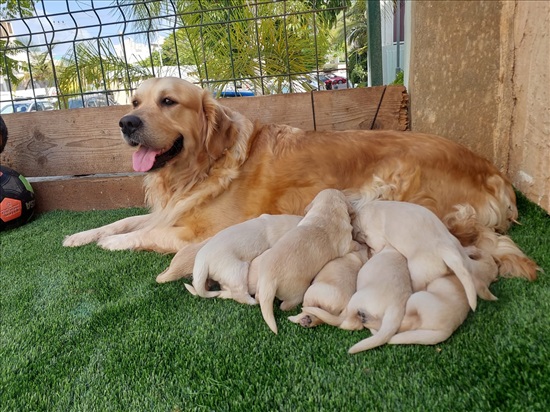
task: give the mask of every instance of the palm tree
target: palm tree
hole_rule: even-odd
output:
[[[357,83],[361,85],[366,85],[368,64],[367,63],[368,39],[368,26],[367,5],[367,1],[355,1],[346,12],[346,25],[342,22],[337,25],[334,36],[336,44],[347,44],[349,47],[349,65],[350,79],[352,83]]]
[[[192,61],[197,69],[197,76],[203,85],[209,85],[216,90],[221,90],[231,83],[236,83],[239,79],[248,80],[262,93],[281,92],[287,87],[292,90],[297,81],[323,64],[329,44],[328,24],[323,24],[322,15],[312,13],[311,1],[262,2],[249,6],[246,0],[159,1],[154,3],[137,3],[132,0],[119,0],[119,5],[125,6],[125,15],[129,15],[141,25],[140,30],[156,28],[156,24],[162,23],[156,17],[161,14],[176,15],[180,26],[175,35],[169,38],[169,42],[174,44],[175,54]]]
[[[63,58],[58,68],[58,79],[59,95],[66,101],[68,96],[79,94],[87,91],[119,89],[130,90],[137,81],[150,76],[151,72],[144,67],[136,65],[128,65],[125,60],[118,56],[111,40],[99,39],[95,41],[82,42],[75,44],[74,49],[68,52]]]

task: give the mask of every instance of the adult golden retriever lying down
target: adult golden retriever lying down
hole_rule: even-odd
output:
[[[502,234],[517,217],[516,199],[511,183],[491,163],[458,144],[438,136],[408,132],[386,131],[306,131],[285,125],[253,123],[240,114],[218,103],[209,92],[179,78],[155,78],[144,81],[134,94],[131,112],[120,120],[122,135],[126,142],[137,149],[133,157],[134,170],[145,172],[146,200],[150,208],[150,214],[126,218],[108,225],[67,236],[64,246],[77,246],[95,242],[108,250],[141,249],[173,253],[187,245],[210,237],[222,229],[262,214],[301,214],[317,193],[326,188],[342,189],[352,196],[368,191],[375,179],[395,183],[395,190],[385,194],[386,198],[417,203],[427,207],[443,220],[464,245],[475,244],[492,255],[498,263],[501,274],[535,279],[537,267],[510,239]],[[467,202],[476,209],[478,223],[475,233],[466,229],[454,207]]]

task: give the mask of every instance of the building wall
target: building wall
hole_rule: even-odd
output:
[[[411,108],[411,130],[440,134],[463,144],[492,161],[511,179],[515,186],[536,203],[550,211],[550,78],[550,2],[517,0],[443,1],[411,1],[411,47],[408,80]]]

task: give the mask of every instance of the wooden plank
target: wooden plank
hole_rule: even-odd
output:
[[[310,93],[295,93],[293,94],[282,94],[265,96],[228,98],[219,99],[220,103],[243,114],[249,119],[253,121],[259,120],[263,123],[280,123],[307,130],[314,130],[312,98]]]
[[[112,106],[107,107],[10,114],[3,116],[8,128],[9,139],[0,160],[3,164],[16,170],[28,177],[43,176],[81,175],[99,173],[132,172],[131,156],[134,149],[127,145],[121,137],[118,122],[121,117],[129,111],[129,106]]]
[[[323,91],[317,91],[313,92],[313,102],[316,130],[342,130],[359,129],[366,130],[371,129],[374,120],[385,88],[385,86],[378,86],[378,87]]]
[[[36,198],[36,209],[37,213],[53,210],[71,210],[75,211],[96,210],[104,210],[131,207],[144,207],[144,200],[143,177],[138,174],[124,176],[102,177],[95,176],[31,182]]]
[[[373,129],[385,129],[405,131],[409,129],[408,102],[408,95],[404,86],[396,85],[386,87],[376,118],[374,122]]]

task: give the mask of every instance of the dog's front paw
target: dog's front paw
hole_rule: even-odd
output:
[[[128,234],[119,234],[105,237],[97,241],[98,246],[104,249],[112,251],[123,250],[127,250],[136,249],[137,247],[134,237]]]
[[[85,231],[81,232],[65,237],[63,242],[63,246],[68,247],[75,247],[80,246],[94,242],[101,238],[101,231],[97,229],[92,229]]]

